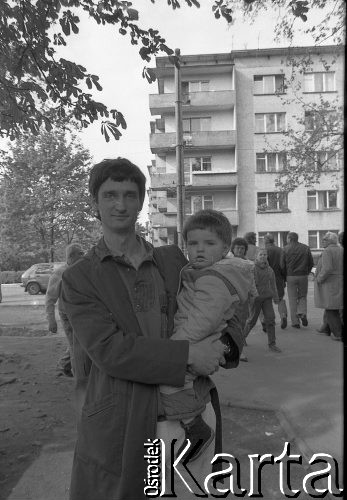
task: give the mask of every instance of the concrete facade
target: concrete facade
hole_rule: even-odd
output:
[[[275,209],[269,200],[277,190],[275,183],[278,173],[271,171],[259,172],[260,156],[266,155],[266,162],[275,161],[279,169],[281,164],[281,156],[273,156],[274,151],[289,148],[283,133],[288,127],[298,130],[305,111],[322,99],[334,105],[342,105],[344,84],[343,51],[336,46],[283,49],[268,49],[237,51],[226,54],[206,54],[181,57],[181,76],[183,92],[183,105],[185,176],[186,216],[201,208],[212,208],[223,211],[229,218],[233,228],[233,236],[242,235],[248,231],[256,231],[261,246],[265,232],[274,232],[279,246],[285,245],[287,232],[296,231],[303,243],[309,244],[314,253],[320,252],[320,234],[329,230],[343,230],[343,199],[342,158],[340,154],[333,171],[321,175],[318,184],[308,187],[302,185],[287,194]],[[174,69],[168,58],[157,58],[155,71],[158,79],[158,94],[149,96],[151,114],[158,117],[151,125],[150,145],[155,157],[149,169],[151,180],[149,214],[152,241],[155,246],[176,242],[176,186]],[[302,72],[296,65],[296,61],[305,61],[306,66]],[[288,87],[282,89],[282,80]],[[307,196],[311,196],[310,207]],[[311,199],[316,195],[317,201]]]

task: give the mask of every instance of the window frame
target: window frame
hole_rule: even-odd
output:
[[[278,247],[283,248],[287,243],[287,236],[290,230],[286,231],[275,231],[269,230],[267,231],[259,231],[258,234],[258,246],[262,248],[264,248],[265,247],[264,238],[266,234],[271,233],[274,237],[274,242]]]
[[[183,134],[191,134],[195,132],[211,131],[211,116],[202,116],[200,117],[189,117],[183,118],[182,123],[182,130]],[[201,120],[209,120],[209,129],[206,129],[202,130],[201,127]],[[192,120],[198,120],[200,121],[199,124],[200,125],[198,130],[192,130]],[[191,130],[184,130],[184,125],[185,121],[188,121],[189,119],[190,129]]]
[[[192,184],[192,177],[193,173],[204,172],[211,172],[212,170],[212,156],[211,156],[205,155],[207,156],[188,156],[184,157],[183,161],[184,165],[184,174],[185,182],[188,184]],[[192,166],[193,160],[198,159],[199,159],[200,161],[200,166],[201,166],[200,170],[193,170]],[[209,161],[210,169],[208,170],[204,170],[203,167],[204,163],[204,159],[208,159]],[[186,161],[188,160],[189,161],[188,168],[186,168],[187,166]]]
[[[278,74],[260,75],[253,75],[253,94],[256,95],[264,95],[283,94],[285,93],[284,86],[284,74],[282,73],[276,73]],[[266,91],[265,84],[265,79],[271,78],[272,76],[272,90],[269,92]],[[256,91],[255,86],[256,79],[262,79],[262,91],[260,92]],[[276,91],[276,77],[282,77],[281,90]]]
[[[308,72],[304,73],[304,93],[317,93],[336,92],[336,72],[334,71],[319,71],[315,72]],[[327,85],[327,76],[325,75],[330,75],[332,74],[333,76],[333,88],[332,90],[328,90],[326,89]],[[322,80],[322,90],[318,90],[316,89],[317,85],[317,83],[315,79],[315,75],[323,75]],[[307,87],[308,76],[312,76],[313,88],[313,90],[308,90]]]
[[[288,206],[288,193],[284,192],[276,191],[268,192],[259,191],[257,194],[257,213],[276,212],[285,212],[289,211]],[[276,208],[270,208],[271,196],[276,194]],[[266,199],[265,204],[267,208],[260,208],[262,204],[259,204],[260,195],[266,195],[261,197]],[[279,205],[284,203],[284,206]]]
[[[311,251],[312,250],[322,250],[323,248],[322,243],[322,239],[325,234],[329,231],[338,234],[339,230],[335,229],[328,229],[324,230],[308,230],[308,245]],[[316,246],[311,246],[310,242],[310,238],[313,238],[311,237],[315,237],[316,241]]]
[[[286,121],[286,112],[274,112],[272,113],[255,113],[255,134],[259,134],[282,133],[286,131],[287,126]],[[274,121],[275,123],[275,130],[273,131],[268,131],[267,128],[267,119],[265,119],[271,115],[274,115],[275,119]],[[261,117],[260,116],[264,117],[263,118],[263,126],[264,130],[262,131],[257,131],[257,126],[256,128],[257,121],[257,117]],[[278,130],[278,116],[280,115],[284,115],[284,128],[280,130]],[[258,124],[260,120],[258,119]]]
[[[284,170],[282,169],[284,168],[280,168],[280,164],[279,159],[280,155],[283,155],[286,161],[286,152],[258,152],[260,153],[256,153],[256,173],[276,173]],[[275,155],[275,170],[269,170],[269,160],[268,156],[270,155]],[[258,166],[258,160],[264,160],[265,167],[264,171],[259,169]],[[261,158],[260,155],[264,155]]]
[[[337,190],[328,190],[307,190],[307,211],[311,212],[314,211],[325,211],[334,210],[338,209],[337,196]],[[329,197],[329,193],[334,193],[336,197],[335,206],[330,206],[331,204]],[[311,199],[315,198],[316,200],[315,204],[315,208],[309,208],[309,198]],[[316,193],[314,195],[308,193]]]
[[[196,194],[192,194],[189,198],[189,203],[190,211],[185,215],[191,215],[195,213],[196,213],[193,209],[193,199],[196,198],[201,197],[201,207],[203,208],[200,208],[196,211],[203,209],[205,209],[205,203],[212,203],[212,209],[213,209],[214,205],[214,199],[213,194],[200,194],[194,193]],[[187,209],[187,204],[186,207]],[[211,207],[207,207],[210,208],[211,208]]]

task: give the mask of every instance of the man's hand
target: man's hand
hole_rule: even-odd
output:
[[[205,340],[189,346],[188,367],[191,372],[197,375],[202,375],[206,376],[211,374],[218,370],[219,366],[225,364],[224,352],[225,346],[218,340],[207,338]]]
[[[53,321],[52,318],[49,322],[49,326],[48,327],[49,331],[53,333],[57,333],[57,323],[55,319]]]

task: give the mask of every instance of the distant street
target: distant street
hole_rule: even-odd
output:
[[[45,299],[45,295],[41,294],[35,295],[31,295],[24,291],[24,288],[19,285],[21,284],[1,284],[2,294],[2,302],[0,307],[7,306],[34,305],[32,306],[44,305]]]

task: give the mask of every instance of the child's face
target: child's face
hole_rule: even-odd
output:
[[[262,249],[263,250],[259,250],[256,256],[256,260],[261,263],[263,263],[267,262],[267,251]]]
[[[241,258],[245,256],[246,250],[245,246],[241,245],[235,245],[233,251],[234,256],[237,257]]]
[[[195,229],[187,232],[187,248],[189,261],[194,268],[200,269],[211,266],[211,265],[225,257],[228,252],[229,248],[217,235],[215,232],[208,229]]]

